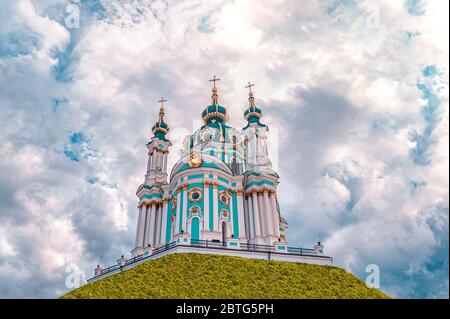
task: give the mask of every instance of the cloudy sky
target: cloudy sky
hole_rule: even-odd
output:
[[[151,136],[150,129],[157,117],[159,97],[167,97],[167,121],[172,129],[168,137],[174,142],[170,163],[175,164],[182,138],[200,124],[200,113],[210,100],[210,77],[219,75],[220,101],[229,110],[232,127],[246,126],[242,114],[246,101],[245,82],[254,81],[256,100],[272,133],[271,148],[281,180],[279,191],[282,213],[289,222],[288,240],[291,245],[311,246],[320,237],[336,264],[365,279],[367,265],[376,264],[380,269],[381,289],[397,297],[412,298],[449,297],[449,103],[448,96],[449,22],[447,1],[392,0],[240,1],[60,0],[0,0],[0,298],[54,298],[67,291],[68,265],[77,264],[88,278],[99,261],[105,266],[132,249],[137,217],[136,189],[143,180],[147,158],[145,144]],[[79,29],[76,17],[77,9],[80,13]]]

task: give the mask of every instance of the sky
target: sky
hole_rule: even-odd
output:
[[[253,81],[256,103],[264,112],[263,122],[270,126],[271,155],[280,178],[278,193],[282,214],[290,225],[286,236],[290,245],[310,247],[320,238],[327,254],[334,257],[334,263],[365,280],[367,267],[374,264],[379,267],[381,289],[398,298],[449,298],[449,22],[447,1],[404,0],[390,1],[348,0],[278,1],[21,0],[0,0],[0,298],[55,298],[71,289],[69,277],[75,268],[83,280],[92,276],[96,264],[111,265],[123,254],[129,256],[134,243],[138,209],[135,191],[143,181],[147,159],[146,145],[159,112],[159,98],[167,98],[166,120],[172,129],[168,135],[173,144],[168,165],[176,164],[183,137],[201,126],[200,114],[211,99],[209,78],[218,75],[219,101],[229,111],[231,127],[242,128],[246,124],[242,114],[247,104],[246,82]]]

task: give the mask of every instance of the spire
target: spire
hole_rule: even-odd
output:
[[[209,125],[212,123],[222,122],[225,123],[228,121],[228,116],[225,107],[219,105],[218,98],[218,89],[216,86],[216,82],[221,80],[214,75],[213,79],[209,80],[209,82],[213,82],[212,94],[211,99],[212,97],[212,104],[206,107],[206,108],[201,115],[204,123]]]
[[[209,80],[209,82],[213,82],[212,95],[212,105],[216,105],[214,106],[218,107],[218,93],[217,95],[218,90],[216,86],[216,81],[220,81],[221,80],[220,78],[216,78],[216,75],[214,75],[213,79]]]
[[[166,140],[165,135],[169,131],[169,127],[168,126],[164,121],[165,110],[164,109],[164,102],[168,102],[164,98],[163,96],[158,102],[160,103],[159,119],[157,123],[153,126],[152,131],[154,135],[162,140]]]
[[[168,101],[163,98],[165,97],[162,97],[161,100],[157,101],[160,103],[160,106],[159,121],[160,125],[163,121],[165,113],[164,110],[164,102],[166,102]]]
[[[249,89],[249,97],[248,99],[249,105],[247,109],[244,113],[244,117],[249,123],[252,122],[256,122],[260,125],[264,125],[259,122],[259,120],[262,116],[262,112],[255,104],[254,94],[251,88],[255,86],[255,84],[253,84],[249,81],[247,86],[244,87]]]
[[[254,84],[253,84],[249,81],[247,86],[244,87],[249,89],[249,110],[253,110],[253,112],[256,108],[254,101],[254,96],[252,91],[252,87],[256,85]]]

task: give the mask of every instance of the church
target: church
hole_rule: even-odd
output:
[[[160,101],[159,118],[152,128],[153,136],[147,144],[148,152],[147,167],[143,183],[138,187],[136,194],[138,198],[138,214],[135,241],[131,259],[120,258],[116,264],[106,269],[97,268],[93,280],[132,267],[137,264],[172,253],[190,252],[194,253],[235,255],[241,257],[324,264],[332,264],[332,258],[324,255],[323,245],[319,242],[312,249],[288,247],[286,233],[289,224],[283,217],[277,197],[279,177],[272,167],[267,141],[269,127],[262,122],[263,112],[256,104],[253,89],[254,84],[248,83],[248,106],[242,115],[245,122],[244,127],[240,130],[227,125],[229,118],[226,107],[220,104],[216,82],[220,80],[214,76],[211,101],[201,113],[203,125],[191,135],[185,137],[180,158],[169,171],[168,160],[172,144],[168,135],[170,128],[165,118],[164,97]]]
[[[203,125],[191,135],[185,137],[181,157],[169,173],[167,164],[171,143],[167,136],[169,125],[165,122],[164,99],[160,101],[161,105],[158,120],[152,129],[154,135],[148,144],[148,156],[147,169],[144,182],[137,190],[139,201],[139,211],[134,252],[135,256],[142,254],[146,247],[158,247],[174,241],[194,243],[203,240],[225,244],[229,240],[234,240],[242,244],[254,244],[274,246],[285,244],[288,224],[281,214],[277,196],[278,174],[272,169],[268,151],[267,138],[268,128],[261,120],[263,115],[261,109],[256,106],[251,83],[247,86],[249,90],[248,107],[243,115],[246,124],[243,129],[239,130],[227,125],[229,117],[225,106],[220,105],[216,83],[219,79],[213,78],[211,104],[206,107],[201,114]]]

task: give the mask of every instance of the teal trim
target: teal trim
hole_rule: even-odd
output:
[[[211,183],[209,186],[209,227],[210,231],[213,231],[214,225],[214,219],[213,212],[214,214],[213,197],[213,186]]]
[[[188,176],[188,180],[197,179],[201,179],[203,178],[203,174],[199,174],[195,175],[192,175]]]
[[[261,180],[263,181],[257,182],[253,181],[247,184],[246,184],[245,188],[248,188],[254,185],[259,186],[263,185],[267,185],[274,186],[274,183],[270,181],[265,180]]]
[[[212,168],[221,169],[220,167],[212,163],[206,162],[202,162],[201,166],[199,167],[208,167]],[[188,165],[190,164],[185,163],[187,164],[183,164],[173,175],[174,175],[180,172],[192,168]],[[211,155],[215,156],[212,154],[211,154]]]
[[[204,190],[203,190],[202,199],[201,201],[197,202],[191,202],[188,195],[188,213],[192,206],[199,206],[200,208],[200,213],[203,214],[204,212]],[[203,189],[203,184],[204,183],[199,182],[201,183],[193,183],[188,185],[188,189],[190,190],[195,187],[197,187],[201,189]],[[202,174],[201,176],[203,176]]]
[[[238,245],[238,243],[236,242],[230,242],[229,245],[235,247],[239,246]]]
[[[182,191],[180,194],[180,203],[177,203],[177,205],[181,205],[178,207],[180,208],[179,210],[180,216],[178,216],[176,217],[180,219],[179,228],[179,232],[180,234],[183,228],[183,202],[184,196]]]
[[[278,246],[278,250],[286,250],[286,247],[284,246]]]
[[[224,182],[228,185],[230,184],[229,180],[223,177],[219,176],[218,179]]]
[[[193,217],[191,221],[191,240],[199,240],[200,238],[200,225],[199,218],[197,217]]]
[[[153,194],[149,195],[147,194],[143,194],[140,198],[140,200],[144,199],[148,199],[157,198],[162,199],[162,196],[159,194]]]
[[[233,217],[233,232],[234,238],[239,238],[239,227],[238,216],[237,197],[235,192],[233,192],[232,196],[233,214],[232,219]]]
[[[172,213],[171,207],[172,205],[172,198],[170,198],[168,203],[167,212],[168,210],[167,216],[166,225],[166,234],[165,243],[170,243],[171,234],[172,226],[172,219],[171,221]]]

